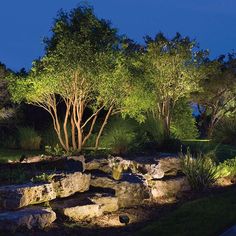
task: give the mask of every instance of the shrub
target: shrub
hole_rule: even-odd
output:
[[[171,136],[178,139],[193,139],[198,137],[199,133],[196,124],[196,120],[192,114],[193,112],[191,107],[189,103],[183,100],[177,103],[173,111],[173,115],[171,125],[170,132],[171,130]]]
[[[58,145],[59,141],[56,133],[53,127],[54,126],[48,126],[50,127],[45,127],[41,133],[42,141],[42,145],[45,146],[50,146],[54,148],[54,147]]]
[[[147,114],[146,119],[144,123],[145,124],[141,124],[141,128],[144,134],[145,132],[146,134],[147,140],[145,141],[148,141],[152,143],[157,143],[155,144],[161,145],[164,140],[164,130],[162,121],[156,117],[155,117],[151,114]]]
[[[38,134],[33,128],[29,127],[18,127],[19,137],[19,141],[20,147],[24,150],[39,150],[40,148],[41,138]]]
[[[236,134],[236,118],[232,119],[226,119],[219,123],[215,128],[212,136],[214,141],[218,142],[219,143],[227,144],[236,145],[236,138],[235,140]]]
[[[207,155],[199,154],[194,158],[191,153],[188,150],[185,155],[181,154],[180,156],[181,160],[181,167],[182,171],[186,176],[192,189],[196,191],[205,190],[209,187],[215,182],[217,170],[215,162],[212,159],[211,155]]]
[[[230,159],[226,160],[222,163],[219,164],[217,168],[217,177],[235,177],[236,175],[236,156],[234,159]]]
[[[102,147],[106,147],[111,149],[112,153],[119,154],[123,154],[129,151],[135,144],[137,134],[135,131],[135,126],[133,122],[133,121],[125,119],[117,118],[115,118],[115,119],[111,121],[109,126],[107,128],[104,133],[104,135],[101,139],[101,145]]]

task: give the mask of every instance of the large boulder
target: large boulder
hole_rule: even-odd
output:
[[[65,173],[55,174],[52,179],[50,183],[29,183],[21,185],[12,185],[4,186],[0,187],[0,209],[15,209],[30,205],[49,201],[54,199],[58,197],[61,198],[70,196],[77,192],[83,192],[88,190],[90,185],[90,174],[86,174],[79,172],[75,172],[73,173]]]
[[[170,179],[162,180],[154,180],[148,183],[151,188],[151,191],[153,199],[175,197],[186,191],[188,191],[191,189],[187,179],[185,176],[181,176],[183,177],[168,178]]]
[[[57,195],[51,183],[46,183],[44,184],[40,183],[36,184],[32,183],[27,183],[29,184],[17,185],[12,185],[0,187],[0,208],[7,209],[15,209],[19,208],[33,204],[49,201],[56,198]]]
[[[139,177],[135,175],[131,174],[123,174],[123,178],[122,179],[118,181],[108,177],[102,176],[93,176],[91,180],[91,186],[98,188],[108,188],[113,189],[115,190],[115,194],[118,199],[118,204],[120,208],[128,207],[142,204],[145,199],[149,199],[150,196],[148,187],[146,185],[143,180]]]
[[[90,174],[86,174],[79,172],[75,172],[73,173],[66,173],[58,174],[54,176],[52,182],[53,188],[56,193],[57,197],[63,198],[61,197],[67,197],[77,192],[84,192],[88,190],[90,185],[90,180],[91,176]]]
[[[118,210],[119,209],[118,202],[118,198],[109,194],[100,194],[98,193],[93,196],[89,197],[90,200],[94,203],[100,205],[101,210],[105,213],[108,212],[114,212]]]
[[[55,212],[48,208],[36,207],[30,207],[32,208],[28,208],[17,211],[15,211],[0,213],[0,231],[9,231],[13,232],[20,228],[25,228],[29,229],[36,228],[44,228],[48,226],[53,222],[56,220],[56,216]]]
[[[85,163],[85,169],[89,171],[94,170],[99,170],[104,172],[105,173],[110,173],[112,172],[112,168],[109,166],[109,162],[108,159],[94,159]]]
[[[69,199],[63,199],[54,201],[56,202],[51,203],[51,207],[56,211],[62,215],[67,217],[74,221],[81,221],[89,219],[95,217],[102,216],[103,212],[100,205],[94,203],[85,196],[82,195],[81,197],[77,196]]]

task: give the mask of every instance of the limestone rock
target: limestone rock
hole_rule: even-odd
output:
[[[52,184],[57,196],[58,197],[62,198],[63,197],[67,197],[77,192],[83,192],[88,190],[90,185],[90,174],[84,174],[80,172],[73,172],[75,173],[58,174],[53,177],[53,179]]]
[[[4,186],[0,187],[0,208],[7,209],[15,209],[34,204],[36,204],[52,200],[58,197],[61,198],[70,196],[77,192],[83,192],[88,190],[90,185],[90,174],[84,174],[80,172],[76,172],[72,173],[65,173],[55,174],[53,178],[51,183],[31,183],[20,185],[12,185]]]
[[[99,204],[95,204],[87,198],[82,196],[82,198],[80,197],[62,200],[57,201],[51,204],[52,208],[59,212],[61,214],[68,217],[73,220],[75,221],[79,221],[89,219],[95,217],[102,216],[103,212]]]
[[[12,185],[0,187],[0,208],[7,209],[15,209],[23,207],[28,205],[49,201],[56,198],[56,192],[55,192],[52,184],[51,183],[41,184],[27,183],[29,184],[17,185]]]
[[[138,205],[142,204],[144,200],[149,198],[150,197],[148,188],[145,184],[142,179],[141,179],[137,176],[130,174],[126,174],[128,175],[123,175],[123,179],[117,181],[107,177],[99,177],[94,176],[91,180],[91,186],[101,188],[110,188],[115,190],[115,194],[118,198],[118,204],[120,208]]]
[[[153,198],[156,199],[164,197],[174,197],[180,194],[185,191],[189,191],[190,190],[190,186],[185,176],[181,177],[173,178],[166,180],[155,180],[151,181],[150,185]]]
[[[100,205],[102,211],[105,212],[112,212],[117,211],[119,207],[118,206],[118,199],[117,197],[106,194],[97,194],[94,196],[90,197],[90,200],[94,203]]]
[[[112,172],[112,168],[109,166],[109,162],[108,159],[94,159],[86,163],[85,164],[85,169],[88,170],[98,170],[102,171],[106,173],[110,173]]]
[[[29,229],[36,228],[44,228],[48,226],[53,222],[56,220],[56,214],[52,210],[48,208],[36,207],[30,207],[32,208],[28,208],[17,211],[0,213],[0,231],[9,231],[13,232],[17,230],[19,228],[25,228]]]

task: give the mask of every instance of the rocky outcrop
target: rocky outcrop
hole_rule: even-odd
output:
[[[90,174],[86,174],[79,172],[74,172],[76,173],[62,174],[54,175],[52,183],[54,191],[56,192],[57,197],[61,198],[70,196],[71,195],[77,192],[84,192],[88,190],[90,185]]]
[[[53,222],[56,220],[56,214],[52,210],[48,208],[36,207],[30,207],[32,208],[28,208],[17,211],[0,213],[0,232],[7,231],[15,232],[17,229],[22,228],[32,229],[33,228],[44,228],[48,226]]]
[[[91,180],[91,186],[101,188],[110,188],[115,190],[115,194],[118,199],[118,204],[120,208],[133,206],[142,204],[144,200],[149,198],[150,197],[148,188],[145,184],[142,179],[137,176],[131,174],[129,175],[125,175],[122,177],[124,178],[119,181],[114,180],[108,177],[103,177],[93,176]]]
[[[95,217],[102,216],[103,212],[100,205],[92,202],[87,196],[88,195],[80,196],[73,197],[69,199],[64,199],[56,201],[51,204],[51,207],[56,211],[62,215],[67,217],[75,221],[81,221]]]
[[[119,209],[118,202],[118,198],[114,196],[112,196],[108,194],[95,194],[95,195],[90,197],[90,200],[94,203],[100,205],[100,208],[104,213],[109,212],[114,212],[118,210]]]
[[[94,170],[99,170],[104,172],[105,173],[111,173],[112,171],[112,169],[109,165],[108,159],[94,159],[90,161],[85,163],[85,169],[89,171]]]
[[[44,202],[52,200],[58,197],[61,198],[66,197],[72,195],[77,192],[83,192],[88,190],[90,185],[90,174],[84,174],[80,172],[74,172],[76,173],[58,174],[54,175],[51,183],[31,183],[20,185],[14,185],[4,186],[0,187],[0,208],[5,209],[15,209],[34,204],[38,204]]]
[[[190,186],[185,176],[181,176],[183,177],[177,177],[164,180],[154,180],[149,183],[150,188],[151,186],[151,191],[153,199],[156,199],[166,197],[175,197],[180,194],[186,191],[188,191],[190,190]]]
[[[56,198],[57,195],[51,183],[44,184],[40,184],[28,183],[29,184],[17,185],[12,185],[0,187],[0,208],[7,209],[15,209],[19,208],[33,204],[49,201]]]

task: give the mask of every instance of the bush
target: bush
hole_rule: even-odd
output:
[[[232,119],[226,119],[219,123],[215,128],[212,136],[214,141],[218,142],[219,143],[227,144],[236,145],[236,118]]]
[[[54,126],[51,126],[44,128],[42,133],[41,131],[42,142],[42,145],[45,146],[49,146],[53,147],[57,146],[59,142],[58,137],[53,127]]]
[[[207,155],[198,154],[195,159],[189,151],[188,150],[185,155],[183,154],[180,155],[181,161],[181,167],[182,171],[186,176],[192,189],[196,191],[205,190],[213,184],[216,180],[217,176],[216,177],[217,171],[216,165],[215,163],[212,159],[211,154]]]
[[[222,163],[219,164],[217,168],[217,175],[218,179],[220,177],[235,177],[236,175],[236,156],[234,159],[230,159],[226,160]]]
[[[198,137],[199,133],[196,124],[196,120],[192,114],[193,112],[191,107],[189,103],[188,102],[183,100],[177,103],[174,109],[173,114],[170,132],[171,130],[171,136],[174,138],[183,140],[184,139],[193,139]]]
[[[101,139],[101,146],[103,147],[110,148],[112,152],[112,153],[119,154],[123,154],[127,152],[131,149],[136,145],[136,141],[137,134],[135,131],[136,125],[135,125],[133,120],[124,119],[118,118],[114,118],[110,123],[106,130],[105,129],[104,135]]]
[[[146,134],[147,140],[146,140],[147,142],[156,143],[157,145],[161,145],[164,140],[164,130],[162,121],[156,117],[155,118],[152,114],[148,114],[144,123],[145,124],[141,124],[141,128],[144,134],[145,132]]]
[[[18,127],[19,137],[19,142],[21,149],[26,150],[39,150],[40,148],[41,138],[38,134],[33,128],[29,127]]]

